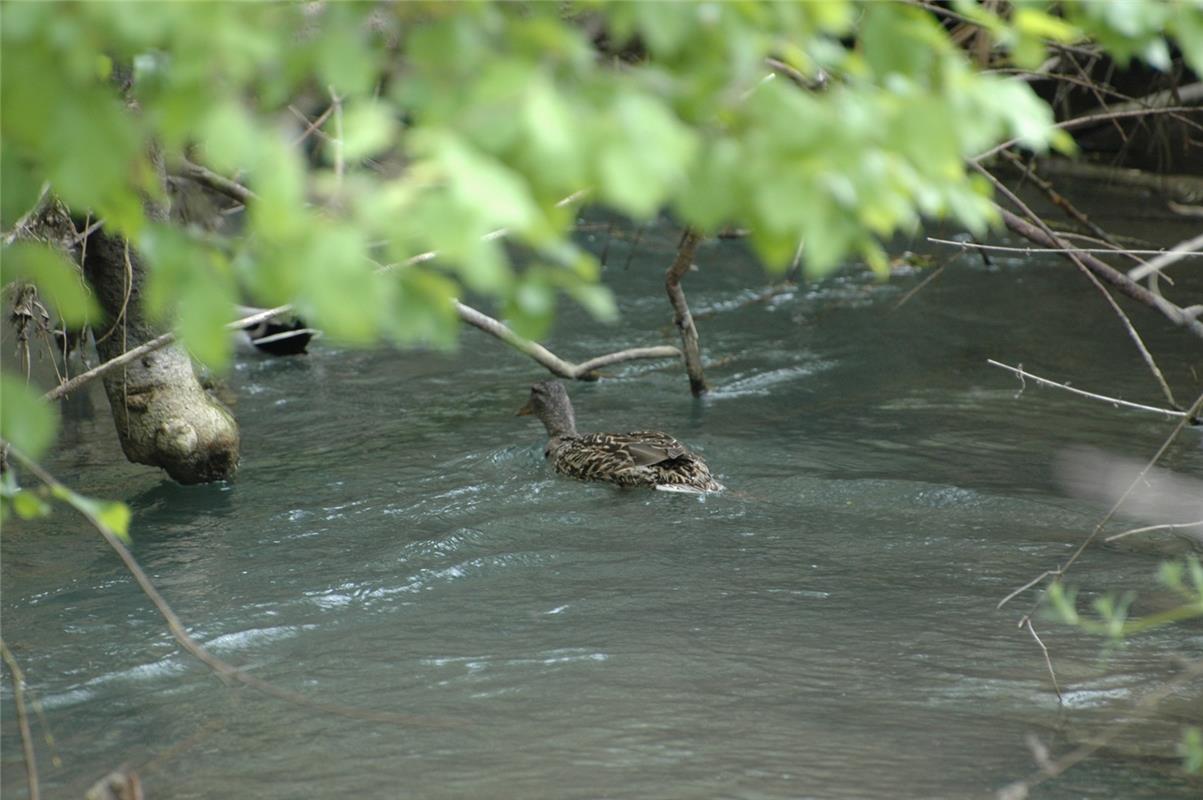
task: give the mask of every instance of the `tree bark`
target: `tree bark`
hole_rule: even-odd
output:
[[[684,357],[692,394],[696,397],[708,392],[701,361],[699,337],[680,282],[693,263],[693,257],[697,247],[701,240],[701,236],[691,228],[687,228],[683,236],[675,259],[667,270],[665,286],[670,301],[674,310],[674,323],[681,335]]]
[[[235,473],[239,459],[239,430],[231,412],[202,388],[185,348],[175,343],[141,356],[103,378],[122,448],[130,461],[164,468],[171,478],[186,485],[228,479]],[[85,275],[102,308],[104,320],[94,328],[99,356],[106,361],[156,338],[159,334],[144,316],[141,299],[146,275],[139,255],[124,239],[100,230],[88,239],[84,267]],[[165,222],[170,211],[166,203],[147,202],[148,217]]]

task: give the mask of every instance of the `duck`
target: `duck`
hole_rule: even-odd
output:
[[[543,453],[558,473],[580,480],[607,482],[624,488],[645,487],[674,492],[705,493],[722,491],[725,487],[713,477],[704,460],[670,435],[655,431],[639,431],[624,433],[581,433],[577,431],[572,404],[564,385],[558,380],[546,380],[531,385],[529,401],[517,412],[517,416],[535,416],[543,423],[549,437]]]

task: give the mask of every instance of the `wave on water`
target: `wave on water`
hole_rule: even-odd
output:
[[[826,361],[818,361],[808,364],[781,368],[751,375],[745,377],[738,375],[730,382],[712,389],[708,398],[725,399],[754,395],[768,396],[777,385],[817,374],[834,366],[834,362]]]

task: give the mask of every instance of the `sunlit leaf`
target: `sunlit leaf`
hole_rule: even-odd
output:
[[[346,159],[354,161],[373,154],[393,143],[398,133],[399,125],[395,115],[381,104],[373,102],[353,103],[344,113],[343,124],[343,154]]]
[[[39,458],[54,439],[58,426],[58,416],[53,408],[41,399],[40,395],[21,378],[7,371],[0,373],[0,436],[33,460]]]
[[[64,486],[57,486],[54,491],[55,495],[89,517],[126,543],[130,543],[129,526],[131,515],[129,507],[123,502],[92,498],[81,495]]]
[[[45,516],[50,513],[50,506],[34,492],[27,490],[21,490],[8,497],[16,514],[23,519],[31,519]]]

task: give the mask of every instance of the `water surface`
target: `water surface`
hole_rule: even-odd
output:
[[[1003,595],[1068,556],[1105,510],[1062,494],[1050,467],[1058,451],[1084,443],[1137,459],[1154,453],[1173,423],[1019,383],[984,362],[990,357],[1138,402],[1163,402],[1120,325],[1069,266],[1043,257],[953,258],[939,277],[898,309],[895,304],[928,273],[908,272],[883,285],[857,269],[749,304],[766,279],[739,242],[708,243],[686,285],[699,322],[714,392],[695,402],[680,367],[651,361],[617,367],[601,383],[570,386],[582,430],[667,429],[702,452],[730,491],[706,499],[614,489],[556,478],[543,463],[538,423],[512,416],[541,370],[488,337],[466,329],[458,354],[352,350],[323,341],[302,359],[241,358],[229,378],[243,435],[242,470],[230,485],[185,488],[123,461],[99,390],[68,404],[61,441],[47,465],[81,492],[126,500],[134,508],[134,552],[198,640],[258,676],[329,703],[415,715],[402,727],[330,716],[225,685],[181,652],[113,554],[65,510],[38,524],[7,524],[3,540],[4,633],[43,709],[61,765],[38,745],[49,796],[79,796],[94,779],[122,763],[140,770],[149,798],[295,797],[826,798],[983,796],[1034,769],[1025,737],[1033,733],[1056,752],[1127,713],[1133,693],[1174,671],[1174,656],[1203,654],[1199,624],[1149,634],[1102,660],[1099,641],[1041,621],[1068,703],[1059,709],[1038,648],[1014,623],[1032,599],[996,611]],[[606,280],[617,288],[623,319],[616,327],[590,323],[568,307],[548,345],[568,359],[671,340],[670,316],[660,283],[676,234],[667,226],[649,229],[628,266],[624,242],[612,242]],[[1037,791],[1044,798],[1199,796],[1171,760],[1113,755],[1084,764]],[[1088,591],[1150,587],[1161,550],[1128,543],[1090,551],[1072,577]],[[1184,400],[1197,395],[1203,379],[1199,343],[1142,309],[1130,310]],[[24,783],[8,685],[4,687],[3,794],[23,797]],[[1195,429],[1167,454],[1168,467],[1203,476],[1203,449]],[[1168,729],[1198,710],[1199,693],[1178,698]],[[1144,235],[1173,243],[1190,231],[1169,225]],[[587,234],[602,249],[604,224]]]

